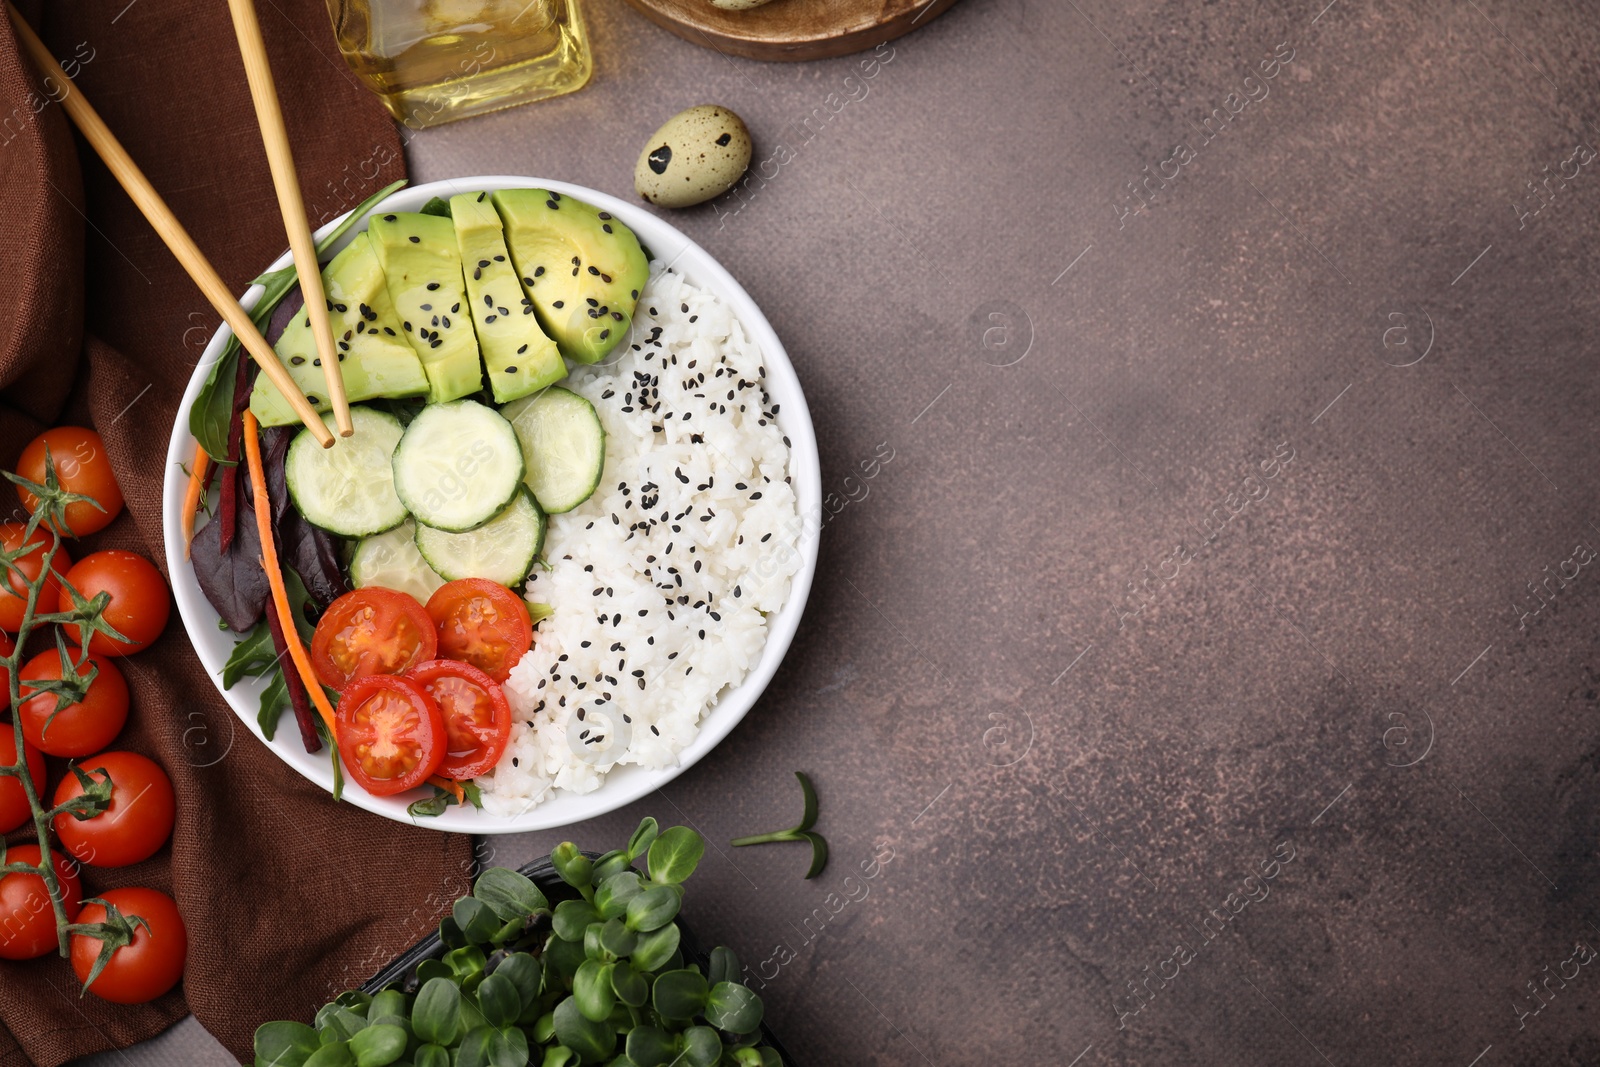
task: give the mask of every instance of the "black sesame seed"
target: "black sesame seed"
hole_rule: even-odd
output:
[[[290,358],[291,365],[298,366],[304,364],[305,360],[306,359],[302,356],[297,355]]]
[[[409,237],[409,241],[412,243],[420,243],[420,237],[414,235]]]
[[[426,288],[430,291],[436,291],[441,287],[439,282],[429,282]]]
[[[559,309],[564,307],[564,301],[560,300],[557,300],[553,302],[552,306]]]
[[[513,374],[517,373],[518,368],[513,365],[508,365],[505,369],[505,373],[509,374]]]

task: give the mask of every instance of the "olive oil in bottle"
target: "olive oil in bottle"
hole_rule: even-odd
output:
[[[380,97],[398,120],[412,128],[421,128],[578,90],[592,74],[592,61],[578,0],[327,0],[338,44],[348,64]]]

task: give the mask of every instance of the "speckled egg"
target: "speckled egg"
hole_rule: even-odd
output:
[[[642,151],[635,168],[635,187],[645,201],[669,208],[687,207],[707,201],[729,190],[747,170],[752,156],[752,143],[746,124],[734,113],[716,105],[699,105],[678,113],[658,129]]]

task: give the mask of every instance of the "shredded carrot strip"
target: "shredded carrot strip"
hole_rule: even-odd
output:
[[[253,494],[255,515],[263,554],[262,563],[279,616],[285,623],[282,628],[289,653],[309,695],[324,721],[331,739],[336,737],[334,712],[313,669],[296,627],[276,551],[271,521],[272,509],[265,478],[258,432],[258,422],[252,412],[246,410],[243,415],[243,441]]]
[[[465,792],[458,781],[438,775],[433,775],[426,782],[453,794],[458,804],[465,804]]]
[[[193,539],[196,515],[198,511],[210,463],[210,458],[203,448],[197,444],[184,501],[181,524],[185,548],[185,559],[189,559],[191,543]]]

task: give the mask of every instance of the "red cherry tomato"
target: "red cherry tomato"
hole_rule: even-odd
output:
[[[46,445],[60,487],[70,492],[86,496],[98,503],[74,502],[66,505],[65,524],[69,532],[80,536],[102,530],[121,512],[125,500],[115,480],[102,438],[94,430],[68,426],[45,431],[27,445],[18,461],[16,474],[40,485],[46,484]],[[24,506],[32,513],[38,505],[37,496],[18,485],[18,494]]]
[[[59,679],[62,675],[59,650],[51,648],[29,660],[19,672],[19,686],[23,700],[20,711],[26,740],[45,754],[64,757],[86,756],[101,750],[114,741],[126,721],[129,707],[129,691],[123,675],[109,658],[91,653],[90,660],[97,672],[82,700],[56,712],[57,696],[43,691],[29,698],[30,681]],[[71,662],[76,663],[81,651],[68,647]]]
[[[521,599],[504,586],[484,579],[471,578],[448,582],[433,593],[427,605],[427,612],[437,626],[439,656],[473,664],[497,682],[504,682],[517,662],[531,647],[533,631],[527,608]]]
[[[420,785],[437,770],[446,753],[446,730],[438,704],[415,682],[391,675],[373,674],[353,681],[342,693],[336,711],[336,735],[342,760],[352,779],[374,796],[389,796]]]
[[[10,707],[10,673],[4,666],[0,666],[0,711]],[[0,656],[10,656],[15,650],[15,640],[8,634],[0,631]]]
[[[187,949],[187,930],[173,899],[166,894],[153,889],[132,887],[106,891],[100,898],[117,908],[124,917],[140,916],[148,927],[134,923],[133,941],[118,948],[87,990],[105,1000],[121,1004],[141,1004],[172,990],[182,976]],[[86,981],[104,945],[100,939],[84,934],[74,934],[71,941],[72,966],[80,982]],[[79,915],[80,924],[104,923],[108,911],[98,903],[86,903]]]
[[[323,683],[341,690],[352,681],[371,675],[400,675],[415,664],[432,659],[436,653],[436,633],[427,613],[415,599],[403,592],[371,587],[347,593],[333,601],[320,619],[314,633],[311,652],[314,669]]]
[[[165,627],[170,613],[171,597],[159,570],[144,557],[122,550],[108,550],[90,554],[79,561],[65,574],[65,581],[87,600],[104,590],[111,595],[103,617],[110,626],[129,639],[128,643],[114,641],[103,633],[93,633],[89,646],[91,651],[106,656],[118,656],[140,651],[155,641]],[[72,611],[72,598],[65,588],[58,596],[59,611]],[[69,641],[82,645],[79,627],[69,624],[64,626]]]
[[[510,707],[500,686],[484,672],[467,663],[441,659],[420,664],[408,671],[406,677],[419,684],[438,705],[446,727],[446,756],[436,773],[459,780],[471,779],[492,770],[503,754],[508,742],[512,723]]]
[[[16,777],[0,777],[0,833],[8,833],[31,820],[31,811],[23,786]],[[36,789],[42,792],[46,774],[44,756],[24,739],[23,746],[28,770]],[[0,724],[0,763],[9,766],[16,762],[14,730],[10,724]]]
[[[112,795],[108,809],[91,819],[79,820],[68,812],[57,816],[53,827],[62,846],[80,862],[102,867],[126,866],[147,859],[160,849],[173,831],[176,807],[174,790],[167,775],[157,763],[134,752],[107,752],[79,761],[79,766],[95,781],[102,779],[101,769],[111,775]],[[84,792],[75,774],[69,773],[57,787],[53,804],[60,805]]]
[[[0,877],[0,959],[23,960],[39,957],[55,950],[58,944],[54,911],[46,884],[40,875],[17,872]],[[63,906],[69,922],[79,916],[82,896],[81,884],[74,865],[52,849],[51,858],[62,893]],[[34,844],[20,844],[7,849],[6,861],[39,865],[41,858],[40,848]]]
[[[20,628],[25,610],[27,583],[36,579],[43,568],[43,555],[57,539],[51,531],[40,527],[26,543],[37,547],[14,562],[22,574],[9,573],[9,582],[0,582],[0,628],[13,634]],[[59,580],[73,565],[65,548],[58,548],[52,561],[52,576],[39,594],[37,612],[45,613],[55,609],[59,592]],[[0,547],[9,552],[22,547],[24,543],[25,525],[8,521],[0,525]]]

